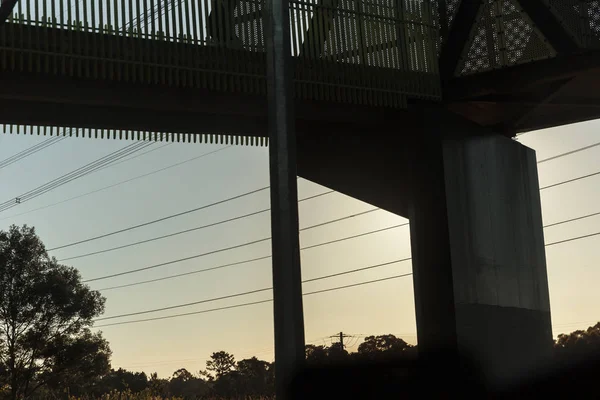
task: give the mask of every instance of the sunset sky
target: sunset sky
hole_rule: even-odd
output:
[[[135,154],[153,151],[78,179],[0,213],[0,230],[12,224],[34,225],[48,249],[187,210],[268,186],[268,148],[230,147],[209,155],[225,145],[155,144]],[[112,346],[112,366],[155,373],[166,377],[182,366],[193,372],[204,369],[206,360],[213,351],[224,350],[234,354],[237,359],[254,356],[271,361],[273,357],[272,303],[262,304],[163,320],[100,328]],[[414,344],[416,337],[412,277],[403,278],[304,297],[304,306],[307,343],[330,344],[333,336],[343,330],[349,337],[350,350],[355,349],[364,335],[392,333]],[[269,213],[264,213],[175,237],[63,262],[80,270],[84,280],[187,257],[270,237]],[[179,278],[113,290],[102,290],[108,301],[104,317],[175,305],[271,287],[270,258]],[[600,236],[547,247],[547,258],[554,334],[587,327],[599,320]],[[68,138],[0,171],[2,203],[129,144],[122,141]],[[409,228],[405,226],[302,251],[302,278],[308,279],[410,257]],[[266,190],[213,207],[124,233],[51,252],[59,260],[207,224],[269,208],[269,194]],[[600,211],[600,176],[595,176],[542,191],[543,219],[547,224]],[[270,241],[266,241],[133,274],[91,282],[91,288],[101,289],[270,255]],[[535,149],[539,160],[599,142],[600,122],[589,122],[519,135],[518,141]],[[300,243],[304,247],[408,222],[403,218],[380,210],[301,232]],[[335,192],[299,203],[301,228],[370,210],[374,207]],[[600,146],[538,165],[541,187],[600,171]],[[304,291],[314,291],[411,272],[411,262],[405,262],[305,284]],[[172,310],[100,322],[105,323],[170,315],[269,299],[272,293],[265,292]],[[545,229],[545,243],[598,232],[600,216]],[[0,161],[47,138],[35,136],[0,135]],[[330,190],[300,178],[299,195],[300,199]],[[182,162],[178,166],[68,201],[74,197]]]

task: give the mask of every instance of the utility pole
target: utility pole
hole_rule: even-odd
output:
[[[342,333],[344,332],[340,332],[340,333],[336,335],[330,336],[332,338],[338,338],[342,350],[345,348],[344,343],[344,338],[348,338],[352,336],[350,335],[346,335]]]

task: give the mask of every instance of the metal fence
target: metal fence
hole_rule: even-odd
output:
[[[263,10],[264,0],[20,0],[12,17],[0,30],[0,70],[64,75],[80,78],[103,79],[229,91],[264,95],[266,91],[265,77],[266,73]],[[437,31],[429,0],[291,0],[290,5],[291,42],[294,59],[295,95],[299,98],[400,108],[405,107],[407,96],[437,100],[441,97],[436,49]]]

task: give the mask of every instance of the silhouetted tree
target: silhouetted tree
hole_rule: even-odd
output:
[[[244,395],[258,397],[267,396],[271,394],[274,388],[271,385],[273,380],[271,375],[273,371],[270,367],[270,363],[260,360],[255,357],[242,360],[237,363],[236,370],[239,375],[239,382],[241,386],[240,390]]]
[[[343,347],[341,343],[337,342],[339,343],[334,343],[327,349],[329,361],[335,363],[343,363],[348,362],[349,358],[349,354],[347,350]]]
[[[309,365],[324,365],[329,361],[328,354],[328,350],[326,346],[320,345],[313,345],[309,344],[305,346],[305,351],[306,363]]]
[[[13,400],[31,395],[35,390],[44,386],[63,387],[93,380],[108,372],[110,352],[108,344],[99,333],[94,334],[89,330],[95,318],[104,311],[104,299],[98,291],[93,291],[83,284],[77,270],[57,263],[56,259],[49,257],[42,242],[31,227],[24,226],[20,228],[13,225],[6,231],[0,231],[0,372]]]
[[[196,377],[184,368],[183,368],[174,372],[168,386],[169,390],[169,395],[186,399],[196,398],[197,397],[206,394],[209,390],[208,386],[205,381],[197,377]]]
[[[563,360],[584,358],[592,356],[600,356],[600,321],[596,325],[589,327],[585,330],[577,330],[568,334],[559,334],[554,346],[555,352],[558,357]]]
[[[215,374],[216,378],[220,378],[221,377],[232,370],[235,365],[235,361],[234,356],[224,351],[218,351],[220,352],[215,352],[211,355],[211,359],[206,362],[207,370]]]
[[[412,356],[416,355],[416,350],[415,346],[412,346],[402,339],[390,334],[385,335],[373,336],[367,336],[364,340],[358,347],[357,357],[360,359],[364,359],[377,360],[395,358],[407,356]]]
[[[158,376],[156,372],[151,373],[149,383],[149,389],[152,396],[157,397],[164,397],[168,396],[168,389],[169,381],[162,379],[158,378]]]
[[[143,372],[133,372],[120,368],[117,370],[113,370],[113,369],[96,384],[93,391],[95,395],[101,395],[112,391],[123,392],[128,390],[134,393],[137,393],[142,391],[149,387],[149,383],[147,375]],[[71,394],[79,394],[72,391]]]

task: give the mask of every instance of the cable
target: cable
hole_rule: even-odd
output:
[[[123,288],[134,286],[166,280],[173,279],[179,277],[191,275],[205,272],[220,269],[252,262],[271,258],[271,254],[267,256],[265,256],[247,260],[231,263],[220,265],[213,267],[174,275],[143,281],[134,282],[129,284],[126,284],[99,289],[97,290],[101,291],[105,291]]]
[[[582,239],[583,239],[600,235],[600,232],[590,234],[586,235],[567,239],[549,243],[544,245],[547,247],[559,244],[575,241]]]
[[[67,183],[92,173],[101,167],[112,163],[135,152],[153,144],[154,143],[146,143],[142,142],[133,144],[110,154],[51,181],[12,199],[0,204],[0,212],[6,210],[33,198],[41,195]]]
[[[177,274],[171,275],[164,277],[141,281],[98,289],[100,291],[106,291],[124,288],[162,281],[201,273],[243,264],[268,259],[272,257],[269,255],[241,261],[219,265],[214,267]],[[600,233],[593,234],[546,244],[545,247],[599,235]],[[559,222],[557,223],[547,225],[543,227],[548,227],[569,222],[576,220],[585,218],[596,215],[600,215],[600,213],[595,213],[589,215]],[[311,229],[341,220],[353,217],[352,215],[344,218],[330,221],[301,229],[301,231]],[[358,236],[353,236],[312,246],[301,248],[301,250],[337,242],[343,240],[349,240]],[[384,228],[384,230],[390,229],[396,227],[404,226],[409,224],[403,224],[388,228]],[[382,230],[372,231],[371,233],[378,232]],[[367,212],[356,214],[354,216],[366,213]]]
[[[168,234],[128,244],[93,252],[57,260],[60,262],[76,259],[108,252],[130,247],[175,236],[186,233],[220,225],[226,223],[246,218],[268,212],[270,208],[258,211],[227,219],[213,223]],[[299,231],[302,231],[320,226],[329,224],[352,218],[378,210],[380,209],[378,208],[367,211],[337,219],[338,220],[329,221],[318,225],[300,229]],[[328,194],[332,193],[334,191],[329,191],[320,194],[299,200],[299,203],[308,200]]]
[[[589,214],[582,216],[561,221],[558,222],[545,225],[543,228],[546,228],[555,226],[580,220],[588,218],[595,216],[600,215],[600,211],[595,213]]]
[[[160,218],[126,228],[93,237],[75,242],[55,247],[48,250],[48,251],[52,251],[77,245],[99,239],[111,236],[128,231],[160,222],[177,217],[195,212],[241,198],[263,191],[269,188],[269,186],[253,190],[242,194],[231,197],[199,207]]]
[[[270,237],[265,238],[248,242],[195,255],[170,261],[152,265],[140,268],[103,276],[82,281],[86,283],[131,274],[181,262],[199,258],[209,255],[215,254],[247,246],[267,241],[271,239]],[[407,225],[403,224],[372,231],[360,234],[338,239],[318,244],[300,248],[300,250],[304,250],[317,247],[339,242],[356,238],[392,229]],[[217,269],[217,267],[212,267],[214,268],[203,270],[204,271]],[[237,265],[240,263],[227,264],[229,265]],[[256,261],[256,259],[252,259],[251,261]],[[271,256],[263,256],[267,258]]]
[[[335,243],[347,240],[365,236],[375,233],[377,233],[397,228],[409,225],[409,223],[405,223],[401,224],[395,225],[388,227],[379,229],[343,238],[333,240],[326,242],[313,245],[301,248],[301,250],[304,250],[318,247]]]
[[[596,143],[588,146],[564,153],[544,159],[541,160],[536,163],[540,164],[543,163],[560,158],[566,156],[570,155],[586,150],[599,146],[600,146],[600,142]]]
[[[110,236],[156,223],[195,212],[232,201],[241,198],[266,190],[270,188],[270,185],[262,188],[257,189],[215,202],[199,207],[153,220],[126,228],[93,237],[75,242],[63,245],[49,249],[48,251],[52,251],[77,245]],[[332,190],[304,199],[306,200],[326,195],[335,192]],[[206,226],[211,226],[218,225],[218,223]],[[78,258],[83,256],[72,257],[74,258]]]
[[[132,160],[143,156],[168,146],[172,145],[172,143],[167,143],[160,146],[152,149],[133,156],[120,161],[103,167],[99,169],[98,170],[98,171],[124,163],[128,162]]]
[[[51,181],[19,196],[19,198],[24,199],[32,197],[47,189],[51,189],[65,183],[72,178],[77,177],[92,171],[97,168],[115,160],[123,157],[140,148],[146,144],[142,143],[140,144],[132,144],[99,159]],[[13,204],[13,199],[12,199],[0,204],[0,207]]]
[[[594,173],[575,178],[557,183],[545,186],[540,188],[540,191],[543,190],[563,185],[569,183],[584,179],[595,176],[600,175],[600,171]]]
[[[229,295],[212,298],[199,301],[182,304],[160,308],[112,316],[99,318],[98,318],[93,321],[100,321],[144,314],[163,311],[211,302],[238,297],[262,292],[272,290],[272,287],[271,287],[237,293]],[[307,283],[339,276],[360,272],[367,270],[373,269],[408,261],[413,258],[404,258],[406,259],[401,259],[360,268],[310,279],[302,281],[302,283]],[[410,273],[406,275],[413,275]]]
[[[272,302],[274,299],[268,299],[266,300],[256,301],[205,310],[198,311],[151,318],[119,322],[95,326],[96,328],[144,322],[175,318],[184,316],[195,315],[231,309]],[[358,283],[335,287],[311,292],[303,293],[303,296],[307,296],[340,290],[376,283],[387,281],[404,277],[411,275],[412,274],[402,274],[374,280],[360,282]]]
[[[248,242],[225,248],[223,248],[200,254],[179,259],[153,265],[136,269],[113,274],[86,280],[82,282],[85,283],[121,276],[139,272],[148,270],[185,261],[223,252],[263,242],[270,240],[270,237],[261,239]]]
[[[12,156],[0,161],[0,169],[4,168],[17,162],[42,150],[50,146],[59,142],[65,138],[63,135],[63,137],[55,136],[41,142]]]
[[[2,218],[0,220],[3,220],[13,218],[44,209],[68,202],[69,201],[84,197],[98,192],[118,186],[122,184],[126,183],[164,171],[181,165],[207,156],[224,150],[232,146],[227,146],[222,148],[206,153],[200,155],[154,171],[147,173],[122,181],[118,182],[114,184],[79,195],[54,203],[31,210],[18,214]]]

